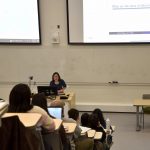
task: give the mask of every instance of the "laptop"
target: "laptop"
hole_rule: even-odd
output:
[[[37,86],[37,89],[38,93],[44,93],[46,97],[47,96],[54,96],[52,95],[56,96],[58,94],[57,89],[58,88],[47,86]]]
[[[57,119],[61,119],[62,117],[62,107],[53,107],[51,106],[47,108],[50,115],[51,115]]]

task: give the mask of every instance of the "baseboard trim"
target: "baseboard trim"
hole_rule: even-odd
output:
[[[110,111],[112,112],[108,111],[103,111],[103,113],[104,113],[108,114],[106,113],[112,114],[110,113],[114,114],[112,113],[117,114],[117,113],[120,114],[118,113],[127,114],[136,114],[136,112],[122,112]],[[84,113],[84,112],[91,113],[93,111],[81,111],[83,110],[79,111],[79,112]]]
[[[125,113],[123,112],[127,113],[127,112],[131,113],[135,113],[136,111],[136,107],[133,106],[133,104],[128,104],[112,103],[97,103],[93,104],[87,103],[89,104],[85,103],[87,104],[83,103],[78,103],[77,102],[76,107],[80,112],[87,112],[85,111],[89,112],[93,111],[95,108],[99,108],[104,112],[110,112],[108,113],[112,112],[116,112],[121,113],[121,112]]]

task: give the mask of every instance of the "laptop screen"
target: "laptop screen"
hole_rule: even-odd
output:
[[[60,107],[49,107],[47,108],[49,113],[49,114],[53,116],[58,119],[61,119],[62,117],[62,108]]]
[[[59,94],[57,92],[57,88],[48,86],[37,86],[38,93],[44,93],[45,95],[46,96],[50,96]]]

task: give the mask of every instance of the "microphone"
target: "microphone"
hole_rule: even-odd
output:
[[[33,76],[29,76],[29,83],[28,83],[31,90],[32,79],[33,81]]]

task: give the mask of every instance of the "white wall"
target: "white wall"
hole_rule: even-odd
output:
[[[130,86],[110,85],[99,86],[73,85],[69,85],[69,87],[65,90],[68,91],[73,91],[75,92],[76,100],[76,108],[82,111],[91,111],[95,108],[98,107],[102,109],[103,111],[118,112],[135,112],[135,108],[133,105],[133,100],[141,98],[143,93],[149,93],[150,87],[148,86]],[[1,84],[0,87],[0,97],[4,99],[8,102],[9,96],[10,91],[14,85],[9,84],[3,85],[5,84]]]
[[[117,45],[75,46],[67,45],[67,31],[66,8],[66,0],[42,0],[40,3],[41,29],[42,37],[42,45],[38,46],[20,45],[15,46],[7,45],[0,45],[0,97],[1,97],[7,100],[11,89],[13,85],[12,82],[28,82],[28,76],[33,75],[36,82],[49,82],[54,71],[59,71],[66,82],[70,83],[68,90],[73,90],[76,94],[76,103],[78,108],[84,110],[91,109],[100,105],[102,109],[108,111],[133,111],[136,109],[131,105],[134,98],[141,98],[143,93],[149,93],[150,87],[148,86],[139,86],[138,84],[134,86],[114,86],[107,84],[109,81],[116,80],[124,83],[129,82],[145,83],[149,82],[150,73],[149,69],[150,61],[150,45]],[[56,25],[60,25],[60,44],[51,44],[51,35],[56,29]],[[87,82],[90,78],[90,83],[86,85],[82,84],[76,84],[78,81]],[[94,85],[96,80],[100,85]],[[102,81],[107,85],[101,85]]]

